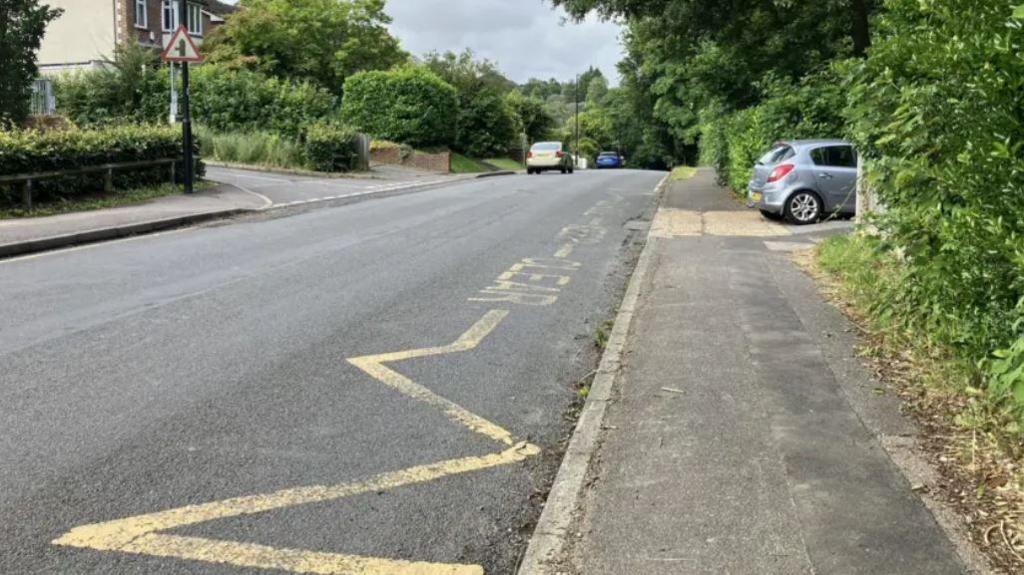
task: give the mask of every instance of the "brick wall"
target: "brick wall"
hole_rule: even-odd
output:
[[[451,157],[450,152],[429,153],[417,151],[411,151],[407,148],[393,147],[378,149],[372,149],[370,155],[371,164],[400,165],[430,171],[442,173],[450,173]]]

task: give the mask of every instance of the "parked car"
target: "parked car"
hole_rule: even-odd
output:
[[[768,218],[784,218],[791,223],[800,225],[814,223],[827,214],[854,214],[856,207],[857,154],[851,143],[841,140],[796,140],[778,142],[756,162],[752,178],[748,184],[748,196],[751,207],[756,207]]]
[[[624,167],[624,159],[618,152],[610,151],[606,151],[599,154],[596,160],[596,165],[597,169],[616,169]]]
[[[538,174],[547,170],[559,170],[563,174],[573,174],[574,166],[573,157],[562,142],[537,142],[531,147],[527,155],[527,173],[532,174]]]

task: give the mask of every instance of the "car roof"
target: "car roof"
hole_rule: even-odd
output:
[[[536,142],[532,145],[534,146],[541,145],[562,145],[562,141],[545,141],[541,142]]]
[[[805,139],[801,140],[783,140],[776,143],[797,147],[802,147],[820,145],[852,145],[852,143],[848,141],[840,139]]]

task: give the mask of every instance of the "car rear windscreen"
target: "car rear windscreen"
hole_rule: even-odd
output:
[[[561,149],[561,144],[556,142],[554,143],[538,143],[533,145],[531,149],[535,151],[556,151]]]

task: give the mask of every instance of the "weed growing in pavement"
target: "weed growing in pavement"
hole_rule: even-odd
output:
[[[598,349],[603,350],[606,348],[609,337],[614,324],[614,320],[605,320],[597,329],[595,333],[594,340],[595,345]]]

